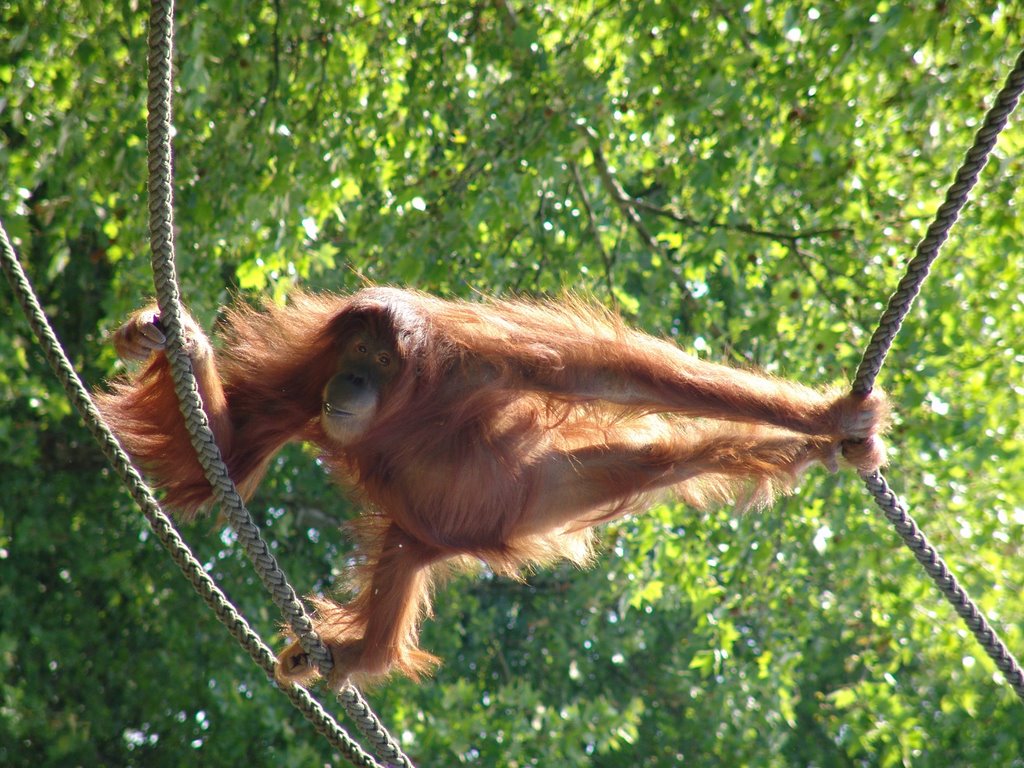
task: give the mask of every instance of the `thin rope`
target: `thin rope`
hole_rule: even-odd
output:
[[[153,272],[161,320],[167,335],[166,353],[182,414],[197,456],[220,504],[259,577],[314,665],[325,675],[333,668],[331,654],[314,629],[312,621],[262,537],[230,477],[203,408],[190,358],[183,346],[180,299],[175,264],[173,224],[172,109],[173,0],[154,0],[151,6],[149,34],[148,116],[147,120],[149,169],[149,221]],[[392,765],[411,768],[412,763],[354,687],[347,684],[340,699],[359,729],[371,742],[380,757]]]
[[[275,655],[232,604],[194,556],[168,517],[161,509],[150,490],[121,447],[98,411],[63,350],[15,254],[3,225],[0,220],[0,265],[45,356],[72,404],[99,445],[103,454],[142,511],[155,535],[187,580],[258,666],[273,680],[276,663]],[[278,686],[303,715],[329,743],[354,765],[369,768],[380,768],[380,764],[360,747],[302,686]]]
[[[852,386],[852,393],[863,395],[869,393],[895,338],[921,287],[979,177],[997,140],[1024,89],[1024,50],[1022,50],[983,122],[925,236],[919,244],[865,351]],[[1019,698],[1024,702],[1024,675],[1018,662],[918,527],[905,504],[890,490],[881,472],[859,472],[874,500],[902,539],[1002,673]]]

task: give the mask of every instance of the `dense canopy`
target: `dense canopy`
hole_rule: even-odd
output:
[[[1013,58],[1024,16],[1018,3],[734,2],[400,2],[248,4],[215,0],[177,9],[175,160],[179,270],[186,304],[208,328],[232,297],[284,299],[295,286],[346,292],[369,282],[417,287],[443,296],[584,294],[706,358],[753,365],[812,384],[843,384]],[[1024,762],[1024,709],[878,513],[854,473],[814,470],[799,494],[758,515],[705,514],[672,504],[606,528],[598,567],[542,569],[520,584],[482,572],[443,586],[422,640],[447,663],[420,686],[399,679],[367,695],[417,764],[501,766],[935,766],[1008,765]],[[0,309],[0,757],[2,765],[341,765],[341,761],[234,644],[166,558],[64,398],[5,287]],[[107,335],[151,294],[145,200],[145,9],[134,2],[0,2],[0,214],[75,365],[92,386],[120,371]],[[1012,649],[1024,650],[1024,484],[1023,225],[1024,131],[1011,123],[878,380],[897,404],[889,479]],[[281,455],[250,506],[299,591],[328,591],[349,561],[345,522],[359,510],[333,487],[312,451],[296,445]],[[212,516],[184,527],[200,558],[265,637],[274,637],[279,618],[223,522]]]

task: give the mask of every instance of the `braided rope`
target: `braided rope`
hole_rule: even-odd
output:
[[[163,512],[145,483],[102,418],[63,350],[43,311],[11,245],[4,227],[0,221],[0,265],[48,361],[72,404],[99,445],[103,454],[142,511],[155,535],[196,591],[258,666],[273,680],[276,663],[275,655],[228,599],[194,556],[170,520]],[[379,768],[379,764],[348,736],[328,712],[301,686],[294,685],[280,688],[305,717],[352,765]]]
[[[1001,672],[1020,699],[1024,702],[1024,675],[1016,659],[1009,651],[964,589],[960,585],[944,561],[929,543],[907,511],[905,504],[889,488],[883,476],[877,471],[869,473],[859,473],[881,509],[926,571],[949,601]]]
[[[915,255],[909,262],[904,275],[890,299],[873,336],[866,348],[853,382],[852,391],[861,395],[869,393],[900,328],[931,268],[988,160],[989,155],[1024,89],[1024,50],[1022,50],[976,135],[974,140],[925,235],[917,247]]]
[[[852,386],[853,393],[863,395],[869,393],[894,340],[922,285],[988,160],[989,155],[1024,89],[1024,50],[1022,50],[983,122],[925,236],[919,244],[864,353]],[[875,501],[902,539],[1002,673],[1019,698],[1024,702],[1024,675],[1017,661],[917,526],[904,503],[891,491],[880,472],[859,473]]]
[[[330,654],[313,630],[313,624],[252,520],[229,476],[202,406],[190,358],[183,345],[182,316],[174,257],[172,169],[171,164],[171,68],[173,21],[173,1],[157,0],[152,6],[149,40],[148,154],[149,158],[149,222],[153,269],[161,321],[167,336],[166,354],[183,416],[198,457],[219,501],[262,582],[316,664],[322,671],[329,671],[333,664]]]
[[[166,352],[176,393],[194,449],[215,494],[257,574],[314,664],[325,675],[333,668],[333,659],[313,627],[313,623],[262,537],[230,477],[203,408],[190,358],[183,346],[180,298],[174,257],[171,119],[172,113],[173,0],[154,0],[151,7],[149,34],[148,118],[149,222],[154,278],[161,321],[167,336]],[[347,684],[341,697],[343,705],[360,730],[371,741],[380,757],[392,765],[411,768],[412,764],[357,690]]]

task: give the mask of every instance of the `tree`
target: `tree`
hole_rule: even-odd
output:
[[[1023,17],[1013,4],[717,3],[703,9],[653,0],[637,3],[275,3],[257,9],[219,0],[177,11],[176,163],[179,265],[188,306],[208,326],[231,294],[285,296],[294,285],[346,291],[368,280],[411,285],[445,295],[584,292],[704,356],[761,366],[812,383],[839,381],[855,367],[861,347],[1009,63]],[[518,585],[484,575],[457,579],[444,591],[424,641],[448,663],[421,687],[399,680],[369,694],[383,718],[421,765],[1009,765],[1024,758],[1020,705],[872,508],[856,476],[815,472],[799,495],[758,516],[708,515],[670,506],[609,528],[602,562],[588,573],[549,569]],[[237,650],[169,565],[58,391],[12,302],[0,303],[0,619],[0,762],[12,765],[272,765],[338,760]],[[0,5],[0,212],[72,357],[86,380],[97,384],[117,369],[105,335],[151,291],[145,242],[145,12],[131,3],[22,1]],[[891,479],[1012,648],[1023,648],[1020,547],[1024,527],[1019,276],[1021,131],[1010,128],[879,380],[899,404]],[[299,446],[284,453],[251,505],[290,578],[301,590],[328,590],[345,562],[349,544],[339,525],[355,513]],[[266,637],[279,620],[223,526],[211,518],[185,528],[200,557]]]

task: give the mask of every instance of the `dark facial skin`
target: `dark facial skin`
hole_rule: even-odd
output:
[[[322,398],[321,424],[329,437],[341,444],[351,443],[365,432],[376,413],[382,388],[394,378],[400,367],[398,357],[390,339],[379,338],[369,333],[361,333],[354,338],[342,352],[337,372],[324,387]]]

